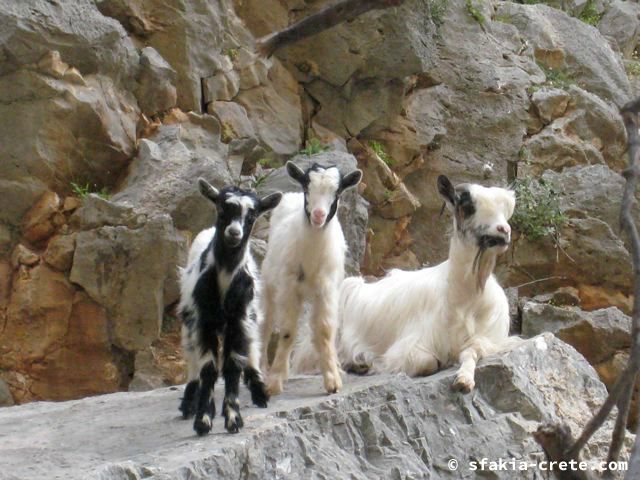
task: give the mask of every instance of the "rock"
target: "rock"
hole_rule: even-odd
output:
[[[64,275],[53,270],[43,264],[30,268],[21,267],[14,276],[11,296],[8,303],[6,323],[0,342],[0,370],[18,368],[24,363],[30,364],[43,358],[60,348],[69,327],[69,318],[71,314],[74,290]]]
[[[266,478],[323,476],[329,478],[418,478],[427,474],[448,475],[447,462],[454,458],[459,462],[461,472],[468,470],[470,460],[505,458],[505,452],[519,460],[536,463],[544,459],[532,435],[540,422],[566,421],[575,435],[605,399],[606,391],[595,372],[574,349],[548,334],[526,342],[502,357],[491,357],[481,362],[476,373],[476,391],[470,396],[451,392],[454,370],[414,380],[401,375],[348,376],[343,391],[328,398],[319,391],[317,377],[298,377],[290,380],[286,393],[272,400],[268,409],[251,408],[247,390],[242,387],[240,399],[246,423],[240,435],[224,435],[221,417],[214,418],[213,434],[196,440],[189,422],[175,419],[182,388],[171,388],[139,393],[121,393],[59,404],[37,403],[3,409],[0,413],[4,440],[0,446],[0,469],[26,479],[59,476],[70,479],[158,476],[164,479],[184,478],[184,474],[236,478],[250,471],[249,478]],[[585,462],[605,459],[613,421],[611,417],[594,436],[583,453]],[[42,437],[42,427],[55,419],[56,434]],[[538,471],[529,469],[517,478],[538,478]],[[494,478],[513,478],[513,472],[494,472]],[[215,402],[220,406],[222,386],[216,388]],[[92,425],[90,442],[82,425]],[[24,457],[36,460],[26,466]]]
[[[94,301],[106,308],[113,323],[113,341],[118,347],[131,351],[147,348],[159,335],[165,303],[164,290],[167,278],[175,278],[177,265],[181,264],[178,257],[180,239],[174,231],[170,217],[158,214],[136,229],[130,229],[124,226],[107,226],[89,231],[77,232],[76,245],[70,279],[84,289]],[[150,262],[150,254],[155,260]]]
[[[236,12],[246,25],[257,38],[286,28],[288,25],[289,12],[287,8],[290,5],[284,4],[278,0],[234,0],[234,6]]]
[[[212,3],[206,0],[120,0],[102,0],[102,11],[115,17],[136,34],[144,38],[145,45],[152,47],[161,55],[176,72],[177,106],[185,111],[203,112],[205,104],[202,95],[202,83],[204,79],[213,75],[224,62],[228,62],[229,53],[239,46],[252,44],[253,37],[236,16],[230,4]]]
[[[549,69],[563,72],[568,77],[579,83],[582,88],[620,106],[630,100],[630,86],[621,61],[595,28],[558,10],[542,4],[524,5],[508,2],[498,2],[496,15],[507,19],[532,46],[536,60]]]
[[[555,120],[538,134],[533,136],[525,142],[523,147],[527,153],[520,160],[518,167],[518,176],[540,175],[544,170],[551,169],[559,171],[566,167],[576,165],[605,164],[616,170],[622,170],[626,164],[625,154],[627,146],[625,129],[617,109],[596,96],[575,86],[570,86],[566,95],[570,98],[565,114]],[[540,90],[531,97],[535,107],[540,101]],[[548,116],[544,114],[541,118],[544,122]]]
[[[144,214],[148,216],[164,213],[171,215],[176,228],[196,233],[212,225],[215,218],[215,210],[212,204],[201,195],[197,187],[197,177],[203,177],[219,188],[234,183],[225,160],[228,148],[220,140],[220,125],[214,116],[190,114],[175,124],[161,126],[152,137],[140,141],[138,153],[129,166],[129,171],[120,191],[110,198],[113,203],[133,209],[136,214]]]
[[[569,103],[569,94],[564,90],[556,88],[544,88],[533,93],[531,100],[537,114],[544,123],[547,124],[559,117],[563,116]]]
[[[59,52],[54,50],[46,53],[37,63],[38,70],[45,74],[50,75],[56,78],[63,78],[66,72],[69,68],[69,64],[63,63]]]
[[[63,204],[62,210],[67,213],[71,213],[73,212],[82,205],[82,203],[79,198],[71,196],[65,198]]]
[[[620,51],[625,58],[631,58],[640,38],[640,7],[637,3],[617,0],[613,0],[609,5],[604,14],[598,23],[597,28],[604,37],[613,41],[617,50]]]
[[[136,91],[136,95],[141,111],[145,114],[149,116],[157,113],[166,111],[176,106],[177,96],[175,84],[176,76],[176,72],[160,55],[156,50],[151,47],[146,47],[142,49],[140,57],[140,71],[138,79],[139,86]]]
[[[81,208],[77,209],[70,219],[71,226],[78,229],[87,230],[97,228],[103,226],[114,226],[123,225],[133,227],[137,225],[139,221],[133,208],[129,206],[120,204],[95,194],[89,194],[84,198]]]
[[[10,249],[13,243],[12,238],[12,234],[11,229],[6,225],[0,222],[0,253],[7,253]]]
[[[240,89],[240,79],[237,73],[233,70],[221,71],[212,76],[203,79],[203,84],[204,100],[205,104],[216,101],[230,101],[237,95]]]
[[[13,266],[7,261],[0,261],[0,317],[2,316],[2,312],[6,307],[8,303],[11,290],[11,282],[13,271]]]
[[[597,364],[610,358],[616,351],[629,348],[631,344],[631,319],[615,307],[588,312],[572,307],[561,308],[550,305],[533,302],[527,302],[522,309],[522,334],[526,337],[532,337],[544,332],[550,332],[574,347],[593,365]]]
[[[68,235],[59,235],[52,238],[48,244],[43,258],[51,266],[60,271],[67,271],[72,267],[73,255],[75,247],[75,234],[70,234]]]
[[[98,75],[87,77],[85,87],[23,69],[0,77],[0,131],[4,132],[5,141],[0,143],[0,157],[15,158],[15,162],[4,162],[0,167],[0,192],[17,202],[1,214],[1,219],[15,225],[26,212],[26,205],[32,206],[45,190],[69,192],[72,183],[96,185],[99,189],[113,185],[134,152],[138,114],[136,102],[131,94],[118,88],[109,77]],[[64,168],[60,163],[64,158]]]
[[[247,115],[246,110],[242,106],[234,102],[216,101],[209,104],[208,108],[208,112],[214,115],[219,120],[221,127],[222,142],[228,143],[234,139],[251,138],[256,136],[255,130]]]
[[[27,213],[23,220],[23,236],[28,242],[37,243],[47,239],[55,230],[55,226],[52,221],[53,215],[57,212],[60,207],[60,199],[56,193],[50,191],[45,193]]]
[[[18,244],[15,248],[11,256],[11,262],[14,269],[17,269],[21,265],[29,266],[30,267],[35,265],[39,262],[40,258],[37,254],[28,248],[21,244]]]
[[[581,307],[587,310],[592,310],[614,306],[618,308],[628,315],[631,315],[633,302],[632,295],[626,295],[619,291],[609,288],[585,284],[582,284],[578,286]]]
[[[2,0],[0,4],[0,42],[4,48],[3,60],[0,66],[0,76],[29,64],[34,64],[51,51],[57,51],[64,62],[77,68],[83,75],[94,74],[101,74],[109,76],[117,83],[122,83],[129,87],[133,87],[138,61],[138,55],[133,44],[122,27],[115,21],[102,15],[92,0],[58,0],[54,2],[43,0],[35,0],[28,3]],[[55,58],[51,57],[44,62],[48,65],[60,64]]]
[[[166,385],[162,377],[162,375],[154,365],[154,357],[151,351],[147,349],[137,352],[135,358],[135,365],[134,376],[128,387],[128,391],[133,392],[147,391],[162,387]]]
[[[113,353],[110,341],[108,318],[104,309],[92,301],[83,292],[76,292],[73,301],[73,309],[70,316],[68,329],[63,341],[63,346],[46,357],[40,366],[29,374],[32,380],[30,391],[34,398],[45,398],[55,400],[65,400],[104,393],[114,392],[120,389],[126,375],[118,365],[124,361]]]
[[[264,146],[278,155],[290,155],[297,152],[302,142],[302,109],[300,100],[298,84],[290,73],[277,62],[275,62],[269,73],[271,84],[266,86],[261,85],[241,92],[234,100],[244,107]]]
[[[0,407],[5,407],[14,405],[15,403],[10,391],[7,385],[4,381],[0,379]]]
[[[364,257],[365,245],[365,235],[368,220],[367,203],[354,188],[348,190],[342,195],[338,211],[338,217],[344,233],[347,245],[346,262],[345,267],[347,274],[354,274],[359,273],[361,263]],[[323,165],[335,165],[344,174],[354,170],[357,166],[355,158],[350,154],[329,151],[310,156],[298,155],[291,160],[303,169],[310,167],[314,162]],[[258,193],[262,196],[278,191],[284,192],[301,191],[300,185],[289,177],[284,166],[273,171],[257,188]]]
[[[560,233],[559,250],[551,239],[543,238],[533,242],[523,238],[516,241],[509,259],[508,281],[512,284],[528,283],[532,278],[549,279],[544,286],[547,290],[561,286],[593,285],[598,287],[620,291],[624,295],[631,293],[631,261],[628,249],[618,234],[619,203],[610,200],[621,198],[624,181],[620,175],[604,165],[567,167],[560,173],[547,170],[542,177],[553,189],[559,201],[561,211],[566,215],[567,221]]]

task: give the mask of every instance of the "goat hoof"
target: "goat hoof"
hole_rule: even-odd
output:
[[[475,385],[474,380],[463,375],[458,375],[452,385],[452,390],[463,393],[470,393],[473,389]]]
[[[210,431],[212,426],[211,416],[205,414],[202,418],[196,418],[193,428],[199,436],[207,435]]]
[[[339,373],[330,373],[325,378],[324,384],[326,391],[330,394],[334,394],[338,392],[342,387],[342,381],[341,377]]]
[[[251,392],[251,400],[256,407],[263,408],[267,408],[267,403],[269,400],[269,395],[267,392],[267,388],[263,383],[259,387],[255,387]]]
[[[283,381],[279,378],[269,378],[267,382],[266,389],[268,396],[272,396],[279,395],[283,390]]]
[[[231,411],[225,418],[225,429],[230,433],[239,433],[239,431],[244,425],[243,420],[239,412]]]

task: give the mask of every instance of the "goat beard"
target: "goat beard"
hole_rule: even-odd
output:
[[[483,290],[489,277],[494,270],[497,258],[497,253],[483,245],[479,247],[479,248],[474,260],[472,270],[476,277],[476,286],[479,291]]]

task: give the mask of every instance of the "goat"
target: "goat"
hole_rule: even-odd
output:
[[[250,391],[253,403],[259,407],[267,407],[268,398],[259,364],[260,349],[257,334],[259,319],[257,305],[259,294],[259,284],[255,264],[248,247],[250,233],[258,216],[274,208],[282,197],[282,193],[274,193],[261,199],[252,192],[234,187],[227,187],[219,191],[202,179],[198,179],[200,192],[215,205],[218,213],[215,226],[199,233],[191,246],[188,267],[181,272],[181,296],[178,309],[182,322],[182,344],[188,367],[188,382],[179,408],[185,420],[195,413],[194,428],[198,435],[204,435],[211,430],[215,407],[212,395],[219,371],[219,347],[222,342],[222,372],[225,382],[225,394],[222,408],[226,431],[236,434],[244,424],[239,410],[238,394],[240,375],[244,371],[244,379]]]
[[[342,381],[335,346],[337,322],[338,289],[343,278],[346,244],[339,220],[335,217],[340,196],[344,190],[356,186],[362,178],[362,171],[355,170],[343,176],[337,167],[314,164],[305,171],[289,161],[286,165],[288,174],[303,187],[303,193],[285,193],[282,201],[271,215],[268,248],[262,267],[262,272],[265,283],[262,299],[265,317],[261,334],[263,345],[262,361],[265,371],[267,366],[267,347],[276,319],[279,332],[279,337],[275,356],[267,377],[267,388],[270,395],[282,393],[283,383],[289,376],[289,363],[300,317],[305,299],[309,299],[311,306],[311,323],[313,345],[320,358],[320,366],[326,391],[333,394],[341,389]]]
[[[453,217],[454,232],[451,240],[448,260],[436,266],[416,271],[392,270],[384,279],[366,285],[362,278],[348,278],[341,284],[339,356],[345,369],[361,373],[372,365],[375,372],[404,372],[411,376],[429,375],[458,361],[460,365],[453,386],[457,390],[468,392],[475,387],[474,373],[477,360],[509,346],[509,310],[506,295],[492,274],[498,256],[508,249],[511,231],[508,221],[515,209],[515,195],[513,191],[495,187],[489,188],[474,184],[462,184],[454,187],[446,176],[440,175],[437,181],[438,189]]]

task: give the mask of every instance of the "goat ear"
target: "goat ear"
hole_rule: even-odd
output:
[[[260,199],[259,214],[262,214],[276,207],[280,202],[283,196],[281,192],[275,192]]]
[[[304,184],[305,180],[305,174],[303,170],[291,161],[286,162],[286,168],[289,176],[301,184]]]
[[[450,207],[454,207],[456,202],[457,196],[453,185],[448,178],[444,175],[439,175],[437,181],[438,191]]]
[[[361,181],[363,175],[362,171],[358,169],[342,177],[340,184],[340,191],[343,191],[349,188],[354,187]]]
[[[216,202],[219,196],[219,191],[205,180],[203,178],[199,178],[198,181],[200,192],[201,194],[214,203]]]

